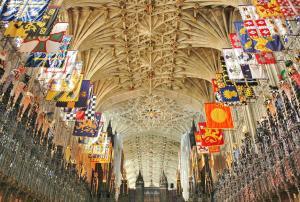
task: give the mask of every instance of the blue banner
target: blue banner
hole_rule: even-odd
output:
[[[25,64],[25,67],[29,67],[33,68],[37,67],[56,68],[63,68],[64,63],[67,55],[67,51],[60,51],[62,52],[54,53],[48,53],[38,52],[30,53],[30,54]]]
[[[232,85],[233,86],[225,86],[225,87],[220,89],[221,98],[223,102],[227,103],[228,102],[238,102],[240,101],[238,93],[236,87]]]
[[[7,4],[9,0],[2,0],[2,2],[0,2],[0,17],[2,13],[4,8]]]
[[[284,47],[281,41],[281,39],[279,35],[274,35],[270,37],[259,37],[251,39],[246,28],[245,29],[243,21],[236,21],[238,22],[234,22],[234,25],[237,33],[240,39],[242,45],[245,52],[253,52],[251,53],[260,52],[265,52],[280,51],[284,49]]]
[[[249,35],[247,30],[244,26],[244,25],[243,21],[238,21],[234,22],[235,29],[237,34],[238,35],[241,42],[243,48],[245,52],[256,52],[255,48],[255,45]]]
[[[56,103],[56,107],[64,107],[75,108],[73,107],[79,108],[83,108],[87,107],[88,100],[91,98],[89,97],[93,95],[91,93],[90,95],[90,90],[92,90],[90,82],[90,80],[83,80],[81,86],[79,97],[78,101],[76,102],[58,102]]]
[[[89,137],[97,137],[98,134],[101,129],[103,123],[99,122],[101,121],[101,113],[96,113],[95,115],[95,119],[93,120],[77,120],[75,123],[74,131],[73,134],[74,136]]]
[[[8,0],[3,6],[0,10],[0,20],[3,21],[16,21],[29,22],[33,22],[40,21],[42,18],[49,4],[50,0]]]

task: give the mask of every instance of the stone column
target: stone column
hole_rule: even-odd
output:
[[[135,201],[140,202],[144,202],[144,187],[140,186],[136,187],[135,197]]]
[[[168,183],[167,178],[164,172],[164,170],[160,179],[160,202],[166,202],[170,201],[168,199]]]
[[[140,202],[144,202],[144,181],[140,171],[136,181],[136,186],[135,197],[135,201]]]
[[[265,65],[265,69],[266,69],[269,80],[269,83],[274,86],[276,86],[279,80],[278,77],[276,69],[276,66],[274,65]]]

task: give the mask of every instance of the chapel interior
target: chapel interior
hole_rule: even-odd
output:
[[[0,202],[300,202],[300,0],[0,0]]]

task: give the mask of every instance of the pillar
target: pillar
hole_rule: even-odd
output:
[[[160,179],[160,202],[168,202],[168,183],[167,178],[164,172],[164,170]]]
[[[136,181],[136,186],[135,197],[135,201],[138,202],[144,202],[144,181],[140,171],[139,170],[139,174]]]

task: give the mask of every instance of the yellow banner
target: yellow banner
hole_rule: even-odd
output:
[[[83,75],[73,75],[71,79],[67,79],[55,81],[54,82],[51,86],[47,94],[46,99],[46,100],[50,101],[63,102],[74,102],[78,101],[79,97],[80,90],[83,78]]]
[[[49,36],[50,32],[51,31],[56,18],[59,11],[59,8],[55,7],[49,7],[48,9],[43,16],[41,21],[37,22],[31,22],[13,21],[9,22],[9,24],[6,30],[5,31],[4,35],[8,37],[15,37],[26,38],[28,35],[33,36]]]
[[[110,163],[111,159],[112,148],[112,144],[110,144],[105,147],[105,151],[104,153],[99,155],[100,154],[89,154],[90,161],[93,163]]]
[[[260,17],[263,18],[281,17],[283,16],[282,11],[281,13],[280,7],[276,0],[262,1],[258,0],[254,0],[254,5],[256,6],[256,10]]]
[[[109,137],[107,137],[107,133],[105,132],[103,132],[99,137],[99,138],[96,143],[89,145],[85,145],[85,147],[84,148],[86,153],[89,154],[102,155],[106,153],[104,152],[107,152],[109,146],[111,141],[111,138]]]

